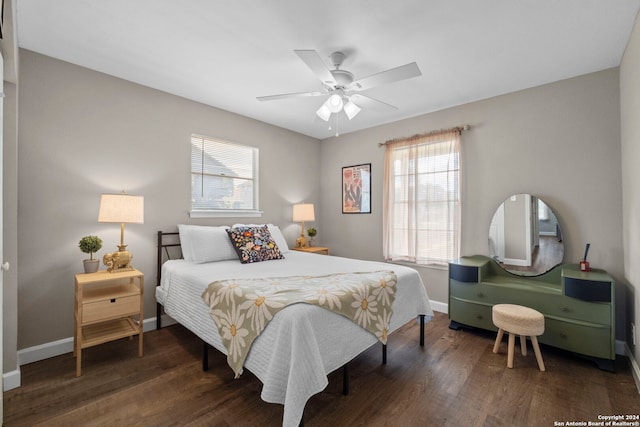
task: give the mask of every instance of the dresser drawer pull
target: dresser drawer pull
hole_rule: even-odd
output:
[[[117,301],[115,300],[117,299],[114,298],[110,299],[111,304],[112,303],[115,303]]]
[[[565,339],[568,338],[568,334],[566,332],[562,331],[559,332],[561,333],[559,333],[561,337]]]
[[[483,319],[483,316],[479,314],[475,316],[477,320],[478,319],[480,320]]]
[[[569,307],[564,306],[560,306],[560,310],[564,312],[569,312],[571,311]]]
[[[482,292],[478,292],[477,295],[479,297],[484,297],[484,294]]]

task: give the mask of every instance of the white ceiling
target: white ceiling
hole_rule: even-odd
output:
[[[332,136],[337,132],[314,114],[324,97],[259,102],[257,96],[321,90],[321,83],[293,51],[297,49],[316,49],[330,67],[328,56],[337,49],[348,54],[343,66],[358,78],[416,61],[423,76],[366,90],[365,94],[399,107],[395,110],[364,110],[350,122],[342,113],[337,128],[342,134],[619,65],[640,5],[640,0],[546,0],[524,1],[502,0],[321,0],[230,1],[226,0],[17,0],[18,43],[21,47],[160,90],[243,115],[320,139]]]

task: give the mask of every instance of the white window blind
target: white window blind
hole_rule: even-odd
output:
[[[446,266],[447,262],[458,257],[460,252],[460,187],[459,130],[415,137],[400,141],[387,143],[385,157],[383,227],[383,250],[385,259],[389,261],[405,261],[420,264]]]
[[[196,135],[191,136],[191,186],[192,190],[191,205],[192,216],[199,216],[198,213],[245,213],[258,212],[258,156],[259,152],[258,148],[233,143]]]

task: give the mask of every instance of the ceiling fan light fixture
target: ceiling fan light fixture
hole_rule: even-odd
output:
[[[341,111],[343,107],[344,103],[341,96],[337,94],[333,93],[328,99],[325,103],[325,104],[332,113],[337,113]]]
[[[322,105],[316,112],[316,113],[322,120],[327,121],[328,121],[332,113],[328,106],[327,107],[327,102],[326,102],[322,104]]]
[[[344,111],[350,121],[351,120],[361,111],[361,108],[350,100],[344,105]]]

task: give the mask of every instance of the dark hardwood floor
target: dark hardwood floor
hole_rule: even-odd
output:
[[[494,333],[449,329],[447,316],[437,312],[434,320],[426,325],[425,348],[418,346],[419,327],[414,321],[389,337],[388,365],[381,366],[381,345],[375,345],[350,363],[351,389],[349,396],[342,396],[342,374],[340,370],[331,374],[328,387],[309,401],[305,410],[305,426],[553,426],[555,421],[598,421],[598,415],[640,414],[640,399],[626,359],[618,356],[615,373],[599,370],[593,363],[556,349],[541,346],[547,372],[539,372],[530,344],[528,356],[522,358],[517,345],[514,369],[506,369],[506,339],[499,354],[492,353]],[[4,426],[77,426],[82,425],[141,426],[277,426],[281,424],[282,406],[263,402],[260,398],[261,383],[247,371],[236,381],[223,355],[213,349],[210,354],[211,370],[201,371],[201,341],[180,326],[176,325],[145,334],[145,357],[136,357],[137,340],[126,339],[83,350],[83,376],[75,378],[75,360],[70,353],[21,367],[22,387],[4,393]]]
[[[524,267],[501,263],[502,267],[510,271],[522,271],[534,275],[541,274],[547,271],[551,268],[561,263],[564,257],[564,247],[562,242],[557,240],[556,236],[539,236],[539,245],[535,247],[532,253],[532,265],[528,267]]]

